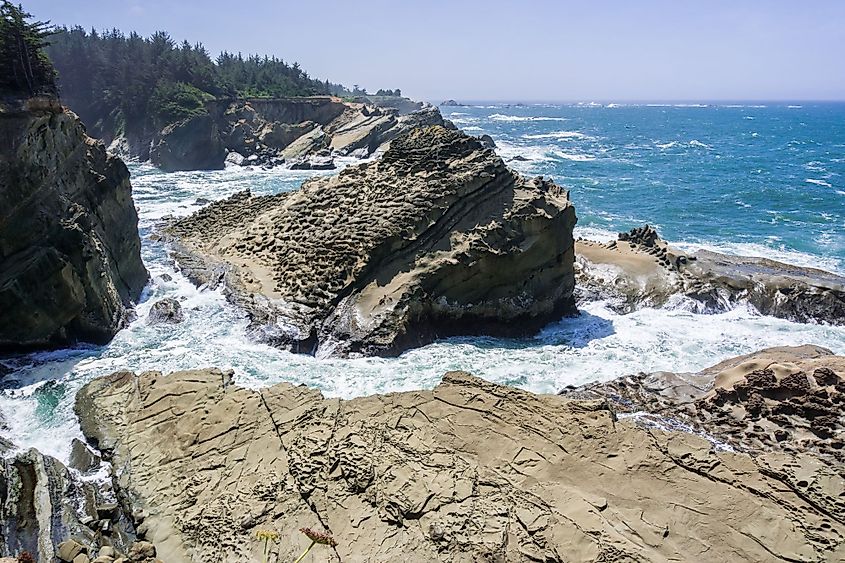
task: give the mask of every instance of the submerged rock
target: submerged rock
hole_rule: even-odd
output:
[[[647,225],[619,235],[618,240],[605,244],[580,239],[576,244],[578,286],[582,299],[609,299],[618,312],[626,313],[643,306],[661,306],[675,294],[690,298],[701,312],[716,312],[728,310],[741,302],[749,303],[763,314],[803,322],[845,323],[845,277],[820,270],[795,266],[763,258],[735,256],[704,250],[688,253],[676,249],[660,238],[656,230]]]
[[[233,562],[261,560],[263,544],[255,539],[256,530],[277,530],[283,539],[272,548],[280,561],[293,560],[311,541],[295,530],[305,527],[328,531],[337,542],[337,547],[319,546],[321,561],[666,561],[743,560],[836,561],[845,556],[845,524],[841,517],[845,481],[824,462],[812,456],[764,452],[754,456],[715,450],[709,441],[689,433],[667,432],[616,417],[607,400],[587,401],[531,393],[486,382],[461,372],[449,372],[435,389],[341,400],[325,398],[316,390],[284,383],[256,391],[233,386],[230,374],[212,369],[169,374],[123,372],[91,382],[78,393],[77,411],[86,437],[109,447],[110,460],[119,471],[115,483],[122,496],[149,513],[141,528],[156,545],[158,557],[169,563],[220,560]]]
[[[57,107],[49,110],[0,112],[0,281],[0,348],[10,350],[61,345],[78,341],[106,342],[125,324],[132,301],[137,299],[147,280],[147,273],[141,261],[137,214],[133,202],[128,170],[120,159],[107,154],[103,144],[87,136],[81,123],[73,113]]]
[[[181,304],[175,298],[164,298],[153,304],[147,318],[147,323],[151,325],[166,323],[169,324],[177,324],[183,321],[183,314]]]
[[[528,335],[561,316],[575,314],[572,231],[577,217],[565,191],[549,180],[524,178],[509,170],[495,153],[464,133],[437,126],[418,129],[394,140],[381,160],[342,171],[337,177],[312,179],[296,192],[256,198],[245,192],[211,205],[169,226],[180,266],[198,283],[226,282],[231,299],[251,313],[253,329],[263,340],[298,351],[337,354],[391,355],[442,337],[461,334]]]

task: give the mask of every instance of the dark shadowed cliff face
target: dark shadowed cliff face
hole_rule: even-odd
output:
[[[380,160],[345,170],[335,177],[310,180],[296,193],[259,197],[241,193],[175,223],[170,230],[178,241],[179,263],[203,283],[224,277],[233,300],[251,313],[257,333],[269,342],[305,353],[391,355],[445,336],[464,334],[526,335],[561,316],[574,313],[573,230],[576,212],[563,189],[541,178],[525,179],[507,168],[495,153],[461,132],[436,126],[417,129],[395,139]]]
[[[125,323],[128,305],[138,297],[147,279],[147,273],[141,261],[137,214],[133,203],[128,170],[120,159],[109,156],[101,143],[87,136],[81,123],[74,114],[49,102],[37,108],[7,110],[0,114],[0,348],[8,350],[58,345],[79,340],[101,342],[109,340]]]

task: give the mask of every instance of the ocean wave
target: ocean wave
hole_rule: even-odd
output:
[[[798,266],[820,269],[840,275],[845,275],[845,260],[832,257],[824,257],[787,248],[782,245],[775,247],[760,243],[746,242],[703,242],[676,242],[671,244],[686,252],[702,249],[725,253],[730,255],[760,257]],[[779,240],[775,237],[769,240],[773,243]]]
[[[509,122],[536,121],[568,121],[568,118],[562,117],[534,116],[520,116],[499,114],[497,113],[489,116],[489,119],[496,121]]]
[[[657,147],[664,150],[678,146],[678,142],[676,141],[671,141],[667,143],[655,143]]]
[[[528,134],[522,135],[522,138],[529,139],[561,139],[574,138],[585,139],[592,138],[587,135],[579,132],[571,131],[559,131],[557,132],[538,134]]]
[[[568,153],[556,150],[551,153],[560,158],[567,160],[579,162],[583,162],[592,161],[596,159],[596,157],[592,155],[586,154]]]
[[[787,105],[787,108],[790,109],[800,109],[804,107],[801,105]]]
[[[832,187],[831,184],[825,181],[816,179],[809,178],[805,179],[805,183],[808,183],[824,187]]]
[[[673,107],[680,108],[706,108],[711,107],[707,104],[689,103],[684,103],[680,104],[673,104]]]
[[[694,139],[690,141],[687,143],[691,146],[702,148],[710,150],[713,148],[709,145],[700,141]]]

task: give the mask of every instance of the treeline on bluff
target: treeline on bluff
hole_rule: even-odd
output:
[[[223,52],[214,61],[203,44],[176,43],[166,32],[158,32],[147,38],[134,33],[126,35],[115,29],[107,32],[87,31],[79,27],[68,28],[58,27],[50,38],[46,51],[57,70],[60,94],[64,103],[78,113],[93,135],[108,140],[118,136],[146,138],[170,123],[205,112],[204,103],[213,98],[248,97],[277,97],[336,94],[349,94],[343,86],[312,78],[296,63],[289,64],[275,57],[245,56]]]
[[[47,43],[46,39],[51,33],[48,22],[29,21],[32,16],[8,1],[4,1],[0,6],[0,97],[29,97],[40,94],[54,95],[56,90],[55,81],[55,71],[42,50]]]

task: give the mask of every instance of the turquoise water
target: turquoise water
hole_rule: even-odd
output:
[[[310,173],[242,168],[205,172],[163,173],[146,164],[130,164],[135,202],[139,210],[143,260],[153,276],[137,309],[137,318],[107,346],[89,346],[1,359],[12,370],[0,392],[0,408],[10,427],[4,434],[22,447],[33,446],[64,459],[69,453],[70,438],[81,435],[72,408],[75,392],[88,380],[122,369],[164,371],[210,366],[234,369],[238,383],[256,388],[284,380],[320,388],[326,395],[343,397],[433,387],[446,370],[463,369],[489,379],[539,392],[555,392],[566,385],[613,378],[627,373],[658,370],[693,371],[730,357],[773,345],[818,344],[845,355],[845,328],[797,323],[764,317],[744,307],[716,315],[694,314],[683,300],[620,317],[601,302],[584,305],[581,317],[553,323],[534,337],[517,340],[486,338],[454,338],[413,350],[393,359],[369,358],[343,360],[295,355],[251,341],[246,331],[247,320],[217,291],[194,287],[178,272],[161,243],[151,236],[164,216],[188,214],[208,202],[247,188],[258,194],[296,189]],[[845,266],[845,105],[766,105],[689,107],[659,106],[540,105],[525,107],[477,104],[482,107],[443,108],[444,115],[471,134],[492,134],[504,159],[524,173],[550,176],[569,189],[579,214],[579,235],[604,238],[647,222],[657,226],[668,240],[753,255],[762,255],[841,272]],[[177,326],[147,326],[145,319],[153,302],[167,296],[181,300],[186,320]]]

